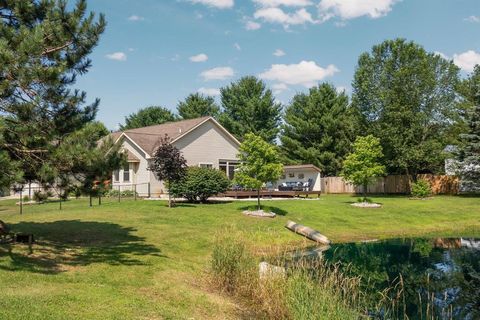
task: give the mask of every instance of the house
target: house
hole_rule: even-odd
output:
[[[112,137],[116,143],[120,143],[127,154],[128,166],[114,172],[112,178],[112,187],[116,190],[135,190],[139,196],[148,196],[157,197],[167,192],[163,182],[158,180],[153,172],[148,170],[149,165],[160,138],[169,135],[171,143],[181,151],[189,166],[196,166],[220,169],[231,179],[233,179],[235,169],[239,162],[237,157],[240,142],[212,117],[198,118],[156,125],[112,133]]]

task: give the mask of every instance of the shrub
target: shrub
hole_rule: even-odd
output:
[[[33,199],[37,202],[43,202],[47,200],[51,195],[51,193],[47,191],[48,192],[36,191],[35,190],[33,197]]]
[[[432,192],[430,184],[428,181],[422,179],[415,182],[413,183],[411,187],[411,192],[412,196],[420,198],[424,198],[427,197],[432,194]]]
[[[135,192],[131,190],[124,190],[120,192],[120,197],[125,197],[123,198],[129,197],[133,197],[135,196]],[[105,196],[110,197],[117,197],[119,196],[119,192],[118,189],[110,189],[109,191],[105,193]],[[137,195],[138,197],[138,192]]]
[[[29,202],[30,201],[30,197],[28,195],[24,195],[26,196],[23,196],[23,201],[25,202]]]
[[[230,182],[224,173],[219,170],[211,168],[189,167],[186,176],[181,180],[177,182],[171,183],[168,187],[169,192],[175,197],[183,197],[191,202],[195,202],[199,201],[204,203],[212,196],[224,192],[228,189]]]

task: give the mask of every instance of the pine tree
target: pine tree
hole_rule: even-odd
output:
[[[459,173],[461,181],[460,187],[460,191],[466,193],[480,193],[480,67],[478,64],[475,68],[473,73],[467,81],[467,86],[468,90],[465,97],[474,107],[468,112],[468,132],[459,136],[462,142],[461,149],[459,153],[460,166],[459,167]]]
[[[253,133],[260,136],[269,143],[275,143],[281,121],[281,104],[276,102],[270,89],[267,89],[265,83],[253,76],[247,76],[221,89],[221,101],[223,110],[219,118],[220,123],[228,130],[239,139],[242,140],[247,133]]]
[[[190,119],[202,117],[207,116],[218,117],[219,111],[219,107],[217,106],[213,97],[207,96],[197,93],[188,95],[184,101],[179,102],[177,109],[179,116],[183,119]]]
[[[282,143],[280,147],[283,155],[288,162],[301,164],[310,163],[320,167],[323,175],[330,176],[338,175],[342,167],[342,162],[346,154],[350,151],[355,132],[355,122],[348,105],[348,97],[344,92],[338,93],[332,84],[322,84],[317,87],[312,87],[306,95],[302,93],[295,95],[290,105],[285,109],[285,121],[280,138]]]
[[[8,152],[8,157],[19,164],[18,171],[23,172],[24,179],[28,181],[36,180],[44,184],[51,184],[58,180],[60,174],[73,170],[73,163],[68,161],[69,154],[63,147],[74,133],[82,129],[95,118],[99,103],[98,99],[90,104],[86,104],[86,92],[70,89],[75,84],[77,76],[85,74],[91,66],[91,61],[88,56],[97,44],[106,24],[103,14],[96,18],[94,13],[87,13],[86,0],[80,0],[73,6],[69,6],[66,1],[60,0],[33,1],[29,0],[4,0],[0,7],[1,22],[0,31],[0,112],[4,114],[4,127],[0,147]],[[93,147],[82,150],[88,153],[87,158],[92,156]],[[96,144],[92,137],[86,136],[91,145]],[[65,150],[65,154],[58,151]]]

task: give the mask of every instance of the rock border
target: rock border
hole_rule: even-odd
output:
[[[382,205],[377,203],[361,202],[356,202],[351,204],[351,206],[357,207],[360,208],[381,208],[382,206]]]
[[[243,211],[243,213],[244,215],[249,216],[263,218],[275,218],[276,216],[276,214],[272,212],[265,212],[264,210],[260,210],[252,211],[247,210]]]

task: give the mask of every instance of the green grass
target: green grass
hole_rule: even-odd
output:
[[[374,201],[382,203],[382,209],[363,209],[351,207],[349,203],[357,201],[354,196],[322,196],[320,200],[302,201],[272,201],[263,203],[279,215],[274,219],[260,219],[245,216],[240,213],[255,202],[236,202],[204,205],[182,204],[170,210],[163,201],[124,201],[120,203],[105,198],[101,206],[88,207],[88,199],[74,200],[64,203],[62,212],[58,210],[58,203],[24,207],[24,214],[20,216],[13,201],[0,201],[0,219],[11,225],[14,231],[34,233],[37,241],[30,256],[25,246],[15,244],[10,255],[5,246],[0,246],[0,281],[2,285],[0,301],[0,319],[132,319],[239,318],[249,313],[240,304],[215,290],[204,280],[212,250],[216,232],[232,228],[248,234],[248,241],[260,247],[304,242],[301,237],[290,232],[283,227],[287,220],[293,220],[317,229],[336,242],[407,236],[480,236],[480,198],[436,197],[431,200],[409,200],[404,197],[373,197]]]

